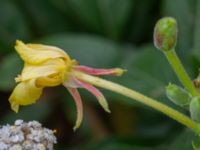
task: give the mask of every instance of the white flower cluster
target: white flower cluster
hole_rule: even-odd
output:
[[[46,128],[43,128],[41,124],[40,123],[36,121],[32,121],[27,123],[22,120],[16,120],[14,125],[9,125],[1,126],[0,129],[0,150],[53,150],[53,145],[57,143],[56,138],[54,135],[53,131]]]

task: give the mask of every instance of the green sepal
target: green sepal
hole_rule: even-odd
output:
[[[188,92],[182,88],[174,84],[170,83],[169,84],[166,88],[166,94],[169,99],[174,103],[177,105],[182,107],[188,109],[191,101],[192,97],[189,92]]]
[[[200,122],[200,96],[196,96],[198,97],[193,97],[191,101],[189,111],[190,109],[190,114],[192,119],[198,122]]]

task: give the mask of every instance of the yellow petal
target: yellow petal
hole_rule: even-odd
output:
[[[53,46],[50,46],[38,44],[25,44],[21,41],[17,40],[16,43],[15,49],[19,54],[22,59],[27,63],[31,64],[35,64],[35,65],[43,63],[48,60],[50,59],[57,58],[61,58],[65,60],[66,61],[70,61],[70,58],[63,50]]]
[[[13,111],[18,112],[19,106],[22,105],[27,105],[35,103],[36,101],[40,96],[42,92],[42,88],[40,88],[36,87],[35,82],[34,80],[30,80],[28,81],[19,83],[15,88],[10,97],[9,96],[9,101],[11,105],[12,110],[15,110]]]
[[[65,71],[67,66],[66,66],[64,61],[61,59],[53,59],[41,65],[37,65],[25,64],[21,75],[21,80],[23,81],[33,79],[33,78],[46,77],[53,75],[57,75],[60,74],[61,76],[60,80],[62,80],[62,73],[64,76]]]
[[[40,77],[36,79],[36,83],[37,87],[51,87],[60,85],[63,81],[62,82],[62,78],[60,74],[56,74],[58,75],[53,75],[53,77]]]

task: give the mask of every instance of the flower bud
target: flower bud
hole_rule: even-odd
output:
[[[197,97],[192,98],[192,100],[190,104],[190,114],[192,119],[198,122],[200,122],[200,97],[199,96]]]
[[[165,17],[161,19],[156,23],[154,30],[154,45],[159,49],[163,51],[169,51],[175,48],[177,39],[177,24],[175,19],[171,17]]]
[[[191,95],[185,90],[178,86],[174,84],[172,84],[170,83],[166,88],[166,94],[169,99],[174,103],[179,106],[183,107],[184,108],[188,108],[191,101]]]

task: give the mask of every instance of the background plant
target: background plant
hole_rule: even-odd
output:
[[[0,0],[0,42],[1,62],[0,66],[1,112],[0,117],[1,124],[9,123],[13,123],[16,118],[21,118],[25,120],[38,120],[49,128],[57,128],[58,132],[57,135],[59,143],[56,149],[106,149],[110,150],[115,149],[134,149],[142,150],[157,149],[161,150],[172,149],[178,150],[191,149],[191,141],[193,134],[174,121],[157,112],[137,103],[131,102],[125,98],[109,92],[103,91],[109,102],[112,110],[112,115],[105,114],[97,105],[93,99],[93,97],[86,92],[82,91],[84,102],[86,116],[82,127],[75,133],[72,132],[73,121],[75,114],[75,107],[72,100],[65,90],[59,87],[56,89],[47,89],[41,100],[36,105],[25,108],[17,115],[12,112],[9,108],[8,97],[15,83],[11,81],[21,69],[22,63],[14,52],[13,46],[16,38],[27,42],[31,41],[59,46],[64,49],[74,58],[80,61],[81,64],[96,67],[112,67],[121,66],[129,71],[123,76],[117,82],[137,90],[169,105],[178,109],[174,104],[167,100],[165,93],[165,86],[169,82],[179,85],[178,81],[163,55],[156,50],[152,43],[152,39],[153,29],[156,22],[161,16],[172,16],[176,18],[179,26],[179,36],[176,51],[193,80],[197,75],[200,62],[199,47],[199,31],[200,15],[199,9],[200,5],[197,0],[97,0],[85,0],[87,1],[75,0]],[[114,81],[114,78],[108,78]]]

